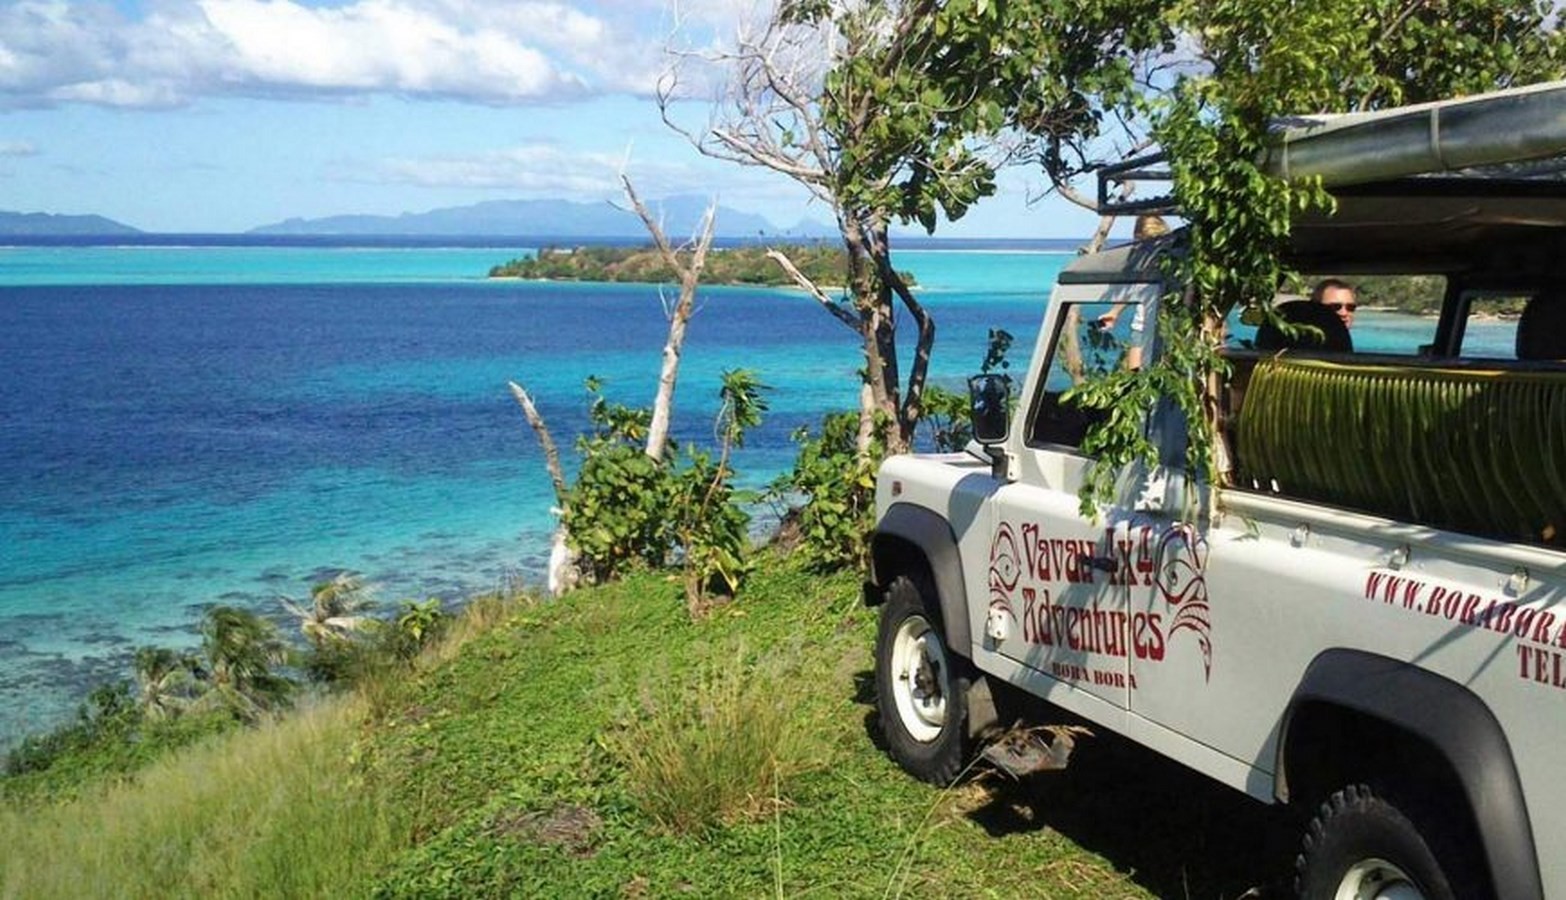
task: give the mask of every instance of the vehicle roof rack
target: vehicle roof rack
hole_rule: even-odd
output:
[[[1121,197],[1123,190],[1131,184],[1146,182],[1172,183],[1172,175],[1164,152],[1156,152],[1103,166],[1097,170],[1098,187],[1097,212],[1104,216],[1154,214],[1170,214],[1176,211],[1175,197],[1167,190],[1156,196],[1139,198]]]
[[[1362,113],[1295,116],[1275,122],[1274,142],[1259,159],[1263,169],[1287,179],[1319,177],[1324,187],[1334,190],[1368,184],[1407,185],[1454,184],[1486,191],[1488,184],[1566,182],[1566,81],[1554,81],[1472,96]],[[1097,211],[1102,215],[1178,213],[1177,204],[1167,187],[1159,196],[1132,198],[1128,187],[1136,182],[1172,183],[1172,173],[1162,152],[1155,152],[1098,168]]]

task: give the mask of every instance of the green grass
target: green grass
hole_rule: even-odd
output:
[[[691,833],[752,818],[777,805],[799,775],[827,764],[807,715],[808,697],[798,686],[805,674],[789,657],[772,655],[756,661],[739,644],[699,666],[689,687],[682,678],[659,678],[647,687],[641,700],[607,736],[608,754],[624,764],[626,790],[637,809],[663,829],[679,833]]]
[[[0,896],[21,898],[325,896],[350,890],[407,844],[407,830],[400,811],[357,772],[353,756],[363,712],[359,702],[337,699],[254,729],[228,732],[143,768],[132,781],[101,783],[64,802],[17,805],[0,814]]]
[[[406,678],[377,682],[353,703],[330,704],[269,728],[215,737],[145,769],[126,784],[93,788],[76,801],[42,802],[0,815],[0,888],[8,897],[209,895],[433,897],[854,897],[1237,898],[1254,885],[1275,888],[1287,854],[1273,851],[1248,800],[1106,736],[1083,741],[1068,773],[1020,786],[986,777],[941,792],[905,776],[877,745],[871,667],[875,612],[862,607],[853,575],[822,577],[769,555],[738,600],[693,623],[676,578],[648,573],[547,604],[483,604]]]

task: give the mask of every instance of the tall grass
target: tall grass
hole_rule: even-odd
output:
[[[0,812],[0,895],[7,898],[332,896],[365,892],[360,878],[375,870],[408,842],[403,817],[386,803],[381,791],[359,779],[354,762],[354,741],[363,718],[362,701],[341,697],[252,730],[225,734],[151,765],[133,781],[101,787],[67,803],[19,807]]]
[[[825,763],[806,712],[806,684],[779,662],[752,663],[740,645],[703,663],[689,682],[644,692],[641,708],[608,741],[626,767],[628,792],[640,810],[668,831],[687,833],[753,817],[780,803],[792,777]]]

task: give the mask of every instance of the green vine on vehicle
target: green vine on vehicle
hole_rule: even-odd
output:
[[[1150,92],[1142,104],[1154,138],[1169,160],[1177,207],[1187,226],[1186,252],[1165,259],[1168,283],[1184,285],[1183,293],[1165,296],[1159,306],[1160,352],[1140,369],[1118,371],[1071,391],[1077,404],[1107,413],[1085,438],[1083,449],[1097,460],[1079,495],[1083,514],[1091,517],[1114,498],[1116,482],[1125,467],[1158,463],[1157,450],[1145,431],[1146,416],[1160,402],[1173,403],[1188,424],[1183,464],[1201,483],[1221,485],[1225,458],[1217,439],[1219,393],[1229,368],[1220,353],[1225,319],[1237,306],[1270,318],[1272,296],[1290,273],[1285,256],[1293,216],[1305,212],[1330,212],[1334,202],[1317,178],[1289,182],[1266,171],[1265,156],[1273,142],[1272,124],[1285,116],[1373,109],[1381,105],[1427,100],[1549,77],[1561,72],[1557,41],[1544,28],[1549,5],[1511,0],[1480,0],[1460,6],[1326,0],[1291,5],[1288,15],[1260,16],[1248,0],[1195,0],[1170,4],[1167,19],[1188,36],[1197,64],[1167,90]],[[1424,50],[1429,46],[1468,46],[1475,31],[1491,34],[1490,46],[1472,56],[1472,65],[1451,66],[1451,58]],[[1195,494],[1188,496],[1183,516],[1196,516]]]

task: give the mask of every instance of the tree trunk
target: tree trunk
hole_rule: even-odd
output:
[[[673,308],[667,310],[670,322],[645,448],[646,455],[656,461],[662,461],[667,445],[680,360],[687,324],[694,310],[694,302],[707,255],[714,235],[716,204],[709,205],[705,212],[699,235],[685,248],[690,248],[689,261],[682,260],[680,254],[670,243],[661,226],[643,204],[628,177],[622,174],[621,179],[624,190],[634,209],[651,236],[664,261],[680,281],[680,294]]]
[[[878,268],[871,252],[869,239],[857,220],[845,213],[839,219],[848,257],[850,289],[859,318],[859,329],[865,361],[864,383],[868,388],[868,404],[862,394],[858,452],[862,461],[869,457],[877,417],[896,423],[898,419],[898,391],[895,334],[887,290],[878,275]],[[897,434],[895,430],[887,435],[889,452],[900,452],[894,445]]]
[[[898,436],[896,452],[907,452],[912,446],[916,427],[923,414],[922,401],[935,334],[934,320],[918,301],[912,291],[893,265],[891,251],[885,229],[881,226],[876,233],[876,257],[881,281],[887,293],[885,303],[891,316],[892,296],[900,299],[912,317],[917,328],[917,337],[907,383],[896,410]],[[899,381],[893,381],[898,387],[902,387]],[[895,342],[895,332],[891,337]]]
[[[680,296],[670,315],[670,324],[666,343],[662,353],[662,364],[647,437],[646,454],[654,460],[662,460],[667,443],[679,366],[687,322],[692,314],[696,289],[694,281],[682,281]]]
[[[860,414],[859,427],[856,437],[856,454],[862,462],[870,457],[874,436],[874,428],[876,407],[874,390],[867,380],[861,383],[860,396]]]

